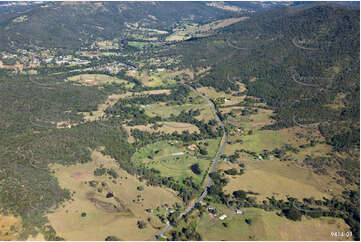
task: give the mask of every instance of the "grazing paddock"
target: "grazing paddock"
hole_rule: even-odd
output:
[[[211,99],[224,98],[226,98],[230,100],[234,99],[239,101],[237,102],[239,102],[243,100],[245,96],[233,96],[231,95],[240,92],[242,92],[246,90],[245,86],[243,83],[237,82],[237,85],[238,83],[240,87],[238,91],[233,91],[228,94],[222,91],[217,91],[215,88],[211,87],[202,87],[195,89],[199,92]],[[231,105],[231,103],[227,103],[227,105]]]
[[[300,150],[297,154],[291,153],[288,154],[294,159],[296,159],[300,161],[304,160],[307,156],[316,157],[325,157],[329,156],[327,154],[331,152],[332,152],[332,146],[325,144],[315,144],[317,145],[305,148],[300,149]]]
[[[182,205],[181,200],[177,197],[174,191],[164,188],[148,186],[143,182],[139,182],[136,177],[131,175],[119,168],[115,160],[97,151],[92,151],[92,162],[70,166],[52,165],[61,187],[66,188],[73,192],[72,200],[66,202],[59,208],[54,213],[48,214],[49,223],[53,226],[59,236],[63,237],[67,240],[95,240],[102,241],[108,236],[112,235],[124,240],[148,240],[159,230],[155,227],[164,227],[159,219],[152,213],[146,213],[145,208],[154,209],[163,206],[166,202],[170,207],[177,202]],[[94,176],[94,170],[101,166],[108,168],[113,168],[119,176],[118,178],[112,178],[108,175]],[[137,220],[147,221],[147,218],[151,218],[151,224],[147,222],[146,228],[141,230],[137,227]],[[113,212],[108,211],[109,204],[122,204],[118,209]],[[95,188],[90,185],[90,181],[98,182]],[[106,196],[110,192],[115,196],[107,199]],[[145,190],[139,191],[136,187],[142,186]],[[86,216],[82,216],[81,213],[86,213]]]
[[[133,70],[135,71],[131,71],[127,72],[127,75],[135,78],[141,81],[144,86],[149,87],[159,87],[167,85],[174,85],[176,82],[173,78],[171,74],[170,76],[168,71],[154,72],[140,72]]]
[[[258,113],[249,115],[246,116],[247,122],[240,122],[240,124],[243,127],[247,130],[250,129],[259,129],[263,127],[263,126],[270,125],[275,121],[269,117],[273,114],[273,110],[265,109],[258,108]],[[241,115],[239,118],[232,119],[233,123],[236,119],[237,120],[243,121],[244,117],[243,119]],[[239,122],[236,121],[235,123],[239,123]]]
[[[192,109],[195,110],[199,109],[201,113],[199,116],[195,116],[196,119],[200,120],[204,119],[208,120],[213,118],[215,120],[215,116],[212,111],[211,107],[207,104],[203,103],[199,104],[192,104],[188,103],[180,105],[167,105],[163,103],[155,103],[153,104],[146,105],[142,108],[144,109],[146,114],[151,117],[159,116],[163,118],[169,118],[172,114],[176,116],[178,115],[182,112],[187,112]]]
[[[243,143],[240,147],[249,151],[257,152],[261,152],[266,149],[270,151],[276,148],[282,148],[280,147],[286,143],[287,142],[284,142],[280,134],[276,131],[266,130],[262,130],[260,131],[254,131],[253,134],[249,135],[242,136]]]
[[[261,121],[256,122],[253,127],[252,123],[247,123],[245,130],[247,131],[252,129],[253,131],[251,135],[246,134],[244,135],[240,133],[229,137],[229,141],[233,144],[226,146],[226,153],[229,154],[233,152],[238,149],[244,149],[255,152],[259,153],[265,150],[271,151],[276,148],[280,148],[287,144],[291,145],[294,147],[310,143],[311,140],[316,140],[321,141],[325,140],[320,135],[319,131],[315,130],[311,130],[305,129],[298,127],[294,127],[278,130],[254,130],[260,128],[265,124]],[[239,139],[243,141],[243,144],[235,142]]]
[[[118,78],[103,74],[83,74],[74,76],[68,78],[67,81],[71,81],[79,83],[82,85],[90,86],[94,86],[108,84],[114,83],[121,84],[125,84],[127,88],[128,87],[131,87],[135,85],[125,80],[123,80]]]
[[[331,186],[326,184],[332,181],[332,179],[326,179],[326,177],[315,174],[311,171],[294,167],[275,159],[262,161],[256,160],[246,160],[240,161],[245,164],[245,169],[244,174],[232,176],[226,175],[229,179],[229,183],[224,188],[225,194],[232,194],[232,192],[240,189],[257,193],[260,193],[256,197],[257,201],[261,202],[267,198],[273,196],[278,199],[285,199],[287,195],[300,199],[312,197],[318,199],[322,199],[322,197],[330,197],[330,194],[327,194],[327,188]],[[228,169],[232,168],[240,169],[238,165],[232,164],[222,164],[218,169]]]
[[[169,176],[173,177],[177,180],[182,183],[183,179],[187,177],[191,176],[196,183],[200,184],[211,162],[209,156],[207,159],[207,156],[198,158],[194,155],[197,155],[197,152],[191,151],[187,148],[188,145],[180,142],[172,141],[160,141],[155,143],[147,145],[136,151],[131,160],[137,163],[141,163],[145,164],[149,168],[154,168],[160,171],[161,174],[165,176]],[[190,166],[196,163],[199,163],[202,173],[198,175],[195,174],[191,171]],[[210,147],[214,147],[213,142],[209,141]]]
[[[239,112],[245,108],[243,107],[238,106],[235,106],[231,107],[220,107],[219,110],[221,113],[221,114],[225,115],[223,114],[227,114],[233,111],[234,112]],[[239,120],[238,118],[237,120]],[[233,122],[233,119],[232,120]]]
[[[304,241],[315,240],[324,241],[343,240],[342,238],[330,237],[330,231],[348,231],[350,230],[348,226],[342,219],[325,217],[314,219],[303,217],[302,220],[297,222],[289,220],[284,217],[277,216],[275,211],[268,212],[257,208],[243,208],[244,214],[240,215],[234,214],[231,210],[224,206],[216,204],[211,204],[212,207],[215,207],[223,213],[227,215],[227,218],[223,221],[228,223],[227,228],[222,225],[222,221],[217,218],[215,219],[216,223],[212,223],[208,215],[209,214],[204,214],[198,221],[197,231],[201,234],[202,240],[218,241],[223,240],[229,241],[252,240],[299,241],[306,240]],[[251,226],[245,222],[245,218],[253,220]]]

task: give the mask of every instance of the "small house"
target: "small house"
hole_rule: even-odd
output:
[[[208,212],[214,215],[216,215],[216,209],[211,207],[208,207],[207,210]]]
[[[189,150],[193,151],[197,148],[196,147],[193,143],[192,145],[189,145],[188,148]]]
[[[236,214],[242,215],[244,212],[241,210],[237,209],[236,212]]]

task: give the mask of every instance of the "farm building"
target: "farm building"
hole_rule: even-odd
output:
[[[238,210],[237,208],[236,213],[237,214],[243,215],[241,214],[245,213],[241,210]]]

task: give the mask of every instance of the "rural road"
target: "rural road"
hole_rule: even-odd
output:
[[[210,173],[215,171],[221,157],[224,151],[224,149],[228,139],[228,135],[224,126],[223,122],[217,114],[217,111],[213,102],[207,97],[201,93],[199,92],[191,86],[187,84],[183,84],[187,87],[199,95],[207,101],[210,105],[217,118],[222,129],[224,134],[223,135],[219,149],[217,154],[213,161],[212,167]],[[204,190],[198,200],[195,202],[181,214],[177,219],[181,219],[190,213],[194,208],[196,204],[200,202],[207,196],[208,192],[208,188],[212,185],[212,181],[210,177],[208,177],[208,181],[206,186]],[[168,225],[164,228],[152,238],[152,240],[156,240],[160,237],[164,235],[172,226],[172,225],[168,223]]]

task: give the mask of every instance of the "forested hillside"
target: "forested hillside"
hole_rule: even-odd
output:
[[[172,46],[160,53],[165,55],[182,56],[182,64],[184,68],[194,68],[198,70],[211,69],[196,76],[192,82],[193,86],[210,86],[219,91],[231,92],[238,89],[239,81],[247,86],[247,95],[259,98],[261,102],[265,102],[274,112],[273,118],[275,122],[263,128],[269,130],[277,130],[297,126],[311,130],[318,130],[325,139],[326,143],[333,146],[333,150],[343,156],[335,155],[329,166],[339,166],[340,173],[355,185],[359,186],[359,137],[360,75],[359,36],[360,16],[358,10],[324,4],[309,4],[275,9],[265,12],[257,13],[248,20],[235,24],[220,31],[214,36],[201,39],[194,39]],[[350,205],[354,210],[354,217],[349,219],[349,224],[353,224],[353,229],[358,230],[359,208],[357,208],[358,199],[354,202],[350,201]]]
[[[280,227],[305,226],[308,222],[322,225],[328,235],[331,228],[341,225],[353,232],[349,236],[359,240],[360,109],[360,13],[351,4],[267,2],[48,2],[33,4],[17,4],[6,2],[0,9],[0,224],[3,217],[12,218],[20,224],[7,229],[13,238],[0,233],[0,239],[26,239],[41,233],[45,240],[87,240],[96,231],[96,240],[149,240],[166,226],[173,229],[163,234],[168,239],[200,240],[241,239],[237,234],[251,240],[300,239],[287,230],[284,238],[279,231],[276,238],[257,228],[264,225],[259,220],[271,215]],[[224,212],[228,219],[220,219]]]
[[[9,48],[9,45],[19,47],[24,45],[28,47],[38,46],[56,48],[77,48],[93,41],[97,38],[102,38],[111,39],[121,37],[126,37],[127,24],[136,24],[144,28],[160,29],[164,31],[171,30],[172,26],[178,21],[189,19],[199,22],[213,20],[228,14],[228,12],[220,9],[209,7],[200,2],[192,2],[187,4],[174,2],[101,2],[94,4],[88,4],[79,2],[67,3],[45,3],[40,7],[32,8],[26,11],[20,13],[16,12],[4,17],[0,23],[1,49]]]
[[[269,128],[276,128],[287,127],[295,125],[292,119],[293,112],[300,113],[312,123],[321,122],[320,129],[325,130],[324,134],[330,143],[337,143],[337,147],[349,147],[348,143],[358,143],[359,87],[359,15],[357,10],[353,10],[329,6],[302,5],[286,9],[276,9],[259,14],[244,22],[233,25],[219,32],[217,36],[185,42],[165,50],[166,54],[180,55],[182,52],[184,66],[190,66],[200,68],[211,66],[211,71],[196,78],[195,83],[206,86],[212,86],[219,90],[226,90],[237,89],[235,81],[241,81],[247,85],[249,95],[259,97],[276,110],[276,123]],[[337,108],[328,106],[337,100],[344,104]],[[345,130],[337,129],[341,121]],[[346,139],[341,141],[334,141],[342,136]]]

